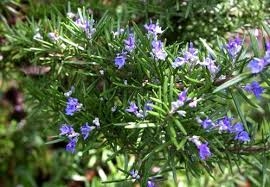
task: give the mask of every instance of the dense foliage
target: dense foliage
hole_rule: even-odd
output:
[[[2,87],[3,113],[5,114],[1,119],[0,143],[5,151],[1,151],[1,174],[11,177],[10,181],[3,180],[5,185],[46,186],[59,186],[67,183],[71,186],[76,181],[83,181],[85,185],[101,185],[100,180],[91,175],[98,175],[104,184],[129,186],[136,182],[143,186],[170,185],[174,186],[185,180],[194,185],[249,183],[260,186],[269,184],[268,177],[269,124],[267,117],[269,109],[267,102],[269,98],[269,74],[270,52],[267,1],[220,1],[214,0],[203,3],[195,1],[108,1],[85,2],[72,1],[65,5],[60,1],[53,2],[44,9],[45,2],[2,1],[0,5],[2,21],[0,28],[2,34],[0,51],[2,58],[0,62]],[[231,34],[238,28],[246,28],[246,25],[254,30],[244,30],[237,34]],[[235,176],[227,181],[225,176]],[[25,96],[23,101],[20,88]],[[200,180],[195,180],[200,176],[205,176]],[[16,80],[15,84],[7,80]],[[217,180],[207,179],[211,176]],[[230,38],[223,37],[230,34]],[[8,89],[11,84],[14,88]]]

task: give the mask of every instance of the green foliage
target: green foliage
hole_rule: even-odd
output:
[[[214,183],[229,185],[243,182],[242,175],[255,185],[267,186],[268,164],[269,130],[266,120],[258,124],[251,111],[266,112],[270,109],[262,107],[264,99],[269,99],[269,79],[267,68],[258,75],[251,74],[247,65],[253,57],[262,57],[266,51],[259,47],[257,38],[251,33],[246,36],[251,42],[250,47],[244,45],[236,56],[232,57],[224,47],[227,42],[222,37],[225,33],[248,23],[260,23],[265,18],[264,11],[256,12],[265,9],[266,4],[255,1],[235,1],[233,5],[228,2],[214,0],[203,3],[192,1],[180,3],[176,1],[146,1],[115,1],[102,5],[106,1],[94,1],[85,5],[92,8],[95,14],[89,14],[88,8],[79,8],[77,16],[82,20],[95,20],[95,31],[89,35],[71,18],[67,16],[78,4],[72,1],[67,9],[56,2],[52,10],[47,9],[41,10],[42,1],[39,5],[31,2],[27,19],[12,26],[2,22],[1,29],[7,42],[0,49],[0,53],[4,56],[4,60],[0,62],[1,74],[15,77],[24,90],[28,114],[23,134],[14,124],[8,128],[1,128],[0,136],[5,138],[0,143],[4,148],[0,155],[6,154],[3,163],[10,159],[19,161],[19,167],[15,168],[16,177],[13,178],[13,184],[22,183],[29,186],[38,186],[33,176],[39,167],[51,175],[51,180],[43,185],[48,186],[63,186],[65,179],[83,178],[84,184],[88,183],[84,175],[85,169],[94,168],[98,173],[103,184],[119,182],[123,185],[131,185],[132,179],[129,173],[132,168],[138,170],[141,177],[138,181],[144,187],[150,178],[164,186],[166,178],[173,179],[171,185],[177,185],[184,175],[191,185],[210,185]],[[60,143],[66,144],[68,139],[58,135],[60,124],[72,124],[77,133],[83,123],[93,121],[95,117],[99,118],[101,126],[93,130],[88,139],[84,141],[80,138],[76,148],[77,152],[73,155],[56,151],[52,155],[46,151],[48,147]],[[197,117],[204,119],[208,117],[214,121],[226,115],[234,117],[234,121],[241,121],[252,138],[249,143],[242,143],[235,140],[233,135],[215,130],[208,131],[202,128],[197,121]],[[143,24],[150,18],[154,20],[159,19],[161,25],[166,25],[167,29],[161,38],[167,38],[165,50],[168,55],[165,61],[153,58],[151,42],[153,38],[149,37],[143,29]],[[127,55],[127,61],[123,68],[117,69],[113,61],[117,53],[122,53],[124,42],[130,32],[134,33],[137,47]],[[185,64],[179,68],[173,68],[172,64],[177,56],[182,56],[190,47],[185,41],[194,41],[198,50],[198,63]],[[72,97],[78,98],[83,105],[82,110],[68,117],[64,112],[67,99],[64,95],[72,86],[76,87]],[[241,88],[255,78],[267,89],[262,100],[257,101]],[[213,156],[205,160],[201,160],[197,147],[189,139],[194,135],[199,136],[202,142],[208,142]],[[153,110],[149,111],[147,116],[140,118],[126,110],[133,101],[141,110],[148,101],[152,102]],[[179,108],[187,113],[184,117],[173,110],[173,102],[177,100],[177,95],[186,88],[190,100]],[[220,69],[215,74],[201,64],[208,55],[212,56]],[[25,151],[16,147],[31,147],[31,155],[23,159],[18,155],[25,155]],[[26,67],[36,67],[37,74],[21,71]],[[190,102],[198,100],[197,107],[189,107]],[[233,15],[226,12],[237,4]],[[270,30],[268,24],[261,24],[266,32]],[[94,178],[92,184],[97,186],[101,182]],[[121,28],[125,28],[122,34],[114,35]],[[105,174],[103,165],[109,166],[109,171]],[[256,179],[259,174],[264,174],[260,181]],[[9,158],[14,150],[16,158]],[[194,180],[202,175],[206,176],[200,180]],[[216,29],[207,23],[215,23]],[[55,38],[51,37],[48,33],[55,33]],[[185,27],[177,29],[182,22]],[[24,165],[25,160],[33,165]],[[7,169],[3,164],[2,173]],[[54,137],[47,141],[47,136]],[[15,130],[8,133],[14,126]],[[48,72],[41,71],[48,68]],[[26,140],[20,142],[21,137]],[[240,174],[234,175],[238,170]],[[216,178],[215,183],[211,177]],[[103,10],[108,6],[108,11]]]

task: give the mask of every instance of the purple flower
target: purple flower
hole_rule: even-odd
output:
[[[230,118],[226,116],[218,120],[217,121],[217,125],[220,131],[224,131],[231,132],[232,128],[232,119],[234,118]]]
[[[167,58],[167,54],[164,50],[163,47],[163,43],[159,40],[155,40],[153,41],[152,42],[152,52],[157,59],[161,60],[165,60],[166,56]]]
[[[189,138],[189,141],[193,142],[198,148],[201,144],[202,144],[200,140],[198,139],[201,137],[197,136],[193,135],[193,136]]]
[[[60,134],[58,135],[64,135],[68,137],[69,138],[77,138],[79,135],[79,133],[76,133],[71,125],[63,124],[60,128]]]
[[[138,108],[136,104],[134,102],[130,102],[130,104],[129,108],[126,109],[127,112],[134,113],[134,114],[138,112]]]
[[[211,154],[210,150],[208,146],[208,143],[204,143],[206,144],[202,144],[198,147],[199,151],[200,158],[203,160],[205,160],[211,156]]]
[[[267,41],[265,47],[266,47],[266,51],[270,51],[270,41]]]
[[[124,53],[120,53],[122,54],[117,54],[117,55],[114,60],[115,64],[118,68],[119,69],[120,69],[125,65],[126,61],[126,54]]]
[[[191,42],[190,41],[188,49],[183,53],[183,57],[177,57],[173,63],[172,62],[172,66],[174,69],[183,65],[188,62],[195,63],[197,63],[199,60],[199,58],[197,54],[198,54],[198,50],[197,49],[193,47],[193,43]]]
[[[89,127],[88,123],[85,123],[82,127],[81,125],[80,131],[81,129],[81,135],[82,133],[83,137],[84,140],[88,138],[86,137],[88,137],[90,132],[95,128],[90,126]]]
[[[136,180],[140,179],[140,175],[139,175],[137,170],[133,169],[129,172],[130,176],[134,179],[138,179]]]
[[[202,127],[205,129],[209,129],[213,127],[214,125],[214,124],[211,119],[207,118],[201,122]]]
[[[148,115],[148,111],[152,111],[153,109],[153,103],[151,101],[147,101],[144,105],[144,110],[138,110],[140,111],[135,114],[138,118],[144,118]]]
[[[134,50],[135,46],[135,38],[133,34],[130,34],[126,40],[124,40],[125,45],[125,49],[129,52],[132,52]]]
[[[244,128],[242,123],[236,123],[236,124],[232,126],[232,130],[230,130],[234,133],[238,133],[244,131]]]
[[[200,158],[203,160],[205,160],[211,156],[211,153],[207,142],[203,144],[199,139],[199,136],[191,136],[193,137],[189,138],[190,141],[194,143],[199,151]]]
[[[266,53],[264,57],[263,58],[264,67],[270,64],[270,50],[269,48],[267,52],[266,50]]]
[[[178,96],[178,100],[182,102],[186,101],[187,99],[187,89],[185,89],[185,90],[181,92]]]
[[[75,152],[75,150],[78,139],[79,138],[76,137],[68,139],[70,140],[68,144],[66,146],[66,151],[73,153]]]
[[[228,43],[227,42],[226,46],[227,51],[231,57],[235,58],[238,53],[240,52],[242,45],[242,40],[238,37],[230,39]]]
[[[182,57],[176,57],[173,63],[172,62],[172,66],[174,69],[183,65],[186,63],[185,59]]]
[[[152,110],[152,107],[149,105],[153,104],[150,102],[145,104],[144,109],[144,110],[139,109],[135,103],[134,102],[130,102],[130,104],[129,108],[126,109],[126,111],[132,113],[138,118],[145,118],[147,115],[149,110]]]
[[[147,116],[147,112],[142,111],[144,110],[140,110],[134,113],[135,114],[137,118],[143,118]]]
[[[149,24],[145,24],[144,27],[147,31],[149,35],[153,35],[155,39],[157,36],[157,34],[161,34],[162,32],[161,28],[158,23],[158,21],[156,24],[152,23],[152,22],[151,20]]]
[[[185,89],[185,90],[180,93],[179,92],[178,99],[179,100],[172,102],[171,103],[171,112],[173,113],[180,107],[184,105],[184,103],[187,99],[187,89]]]
[[[250,70],[252,74],[253,73],[258,73],[262,71],[264,69],[265,65],[265,61],[266,60],[262,59],[255,58],[251,60],[247,66]]]
[[[156,187],[155,183],[151,180],[148,180],[147,183],[147,187]]]
[[[93,26],[94,25],[94,21],[93,19],[91,20],[83,20],[79,18],[79,19],[76,20],[75,23],[77,26],[78,27],[82,29],[87,35],[90,39],[96,30]]]
[[[193,108],[197,107],[198,101],[202,100],[200,97],[198,100],[196,96],[188,105],[189,105],[189,107]]]
[[[79,18],[77,19],[76,19],[74,23],[76,24],[76,26],[84,30],[84,29],[88,29],[86,28],[90,26],[89,25],[88,21],[85,21]]]
[[[198,51],[197,49],[193,47],[193,43],[191,42],[190,41],[189,46],[188,50],[183,54],[185,55],[183,55],[185,60],[188,61],[192,62],[198,60],[198,55],[197,57]]]
[[[213,76],[219,71],[219,69],[215,64],[215,60],[211,59],[213,58],[208,57],[206,59],[205,57],[204,63],[203,61],[202,65],[205,65],[209,71],[212,77]]]
[[[176,101],[171,102],[171,112],[173,113],[180,107],[184,105],[184,103],[178,100]]]
[[[60,131],[61,131],[59,135],[69,135],[74,133],[75,132],[72,126],[70,125],[64,124],[60,127]]]
[[[144,106],[144,108],[146,111],[150,111],[153,110],[153,106],[152,108],[153,104],[151,101],[147,101]]]
[[[69,97],[67,103],[66,109],[65,110],[65,114],[68,115],[72,116],[73,114],[81,109],[82,105],[83,104],[79,103],[77,98],[75,98]]]
[[[251,83],[246,85],[244,89],[248,92],[249,92],[254,94],[256,98],[260,98],[262,93],[263,93],[264,89],[260,86],[258,82],[254,81]]]
[[[249,134],[245,131],[241,131],[240,133],[236,134],[235,138],[233,139],[238,140],[244,142],[250,141],[250,139]]]

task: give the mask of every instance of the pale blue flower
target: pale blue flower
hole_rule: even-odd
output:
[[[126,61],[126,54],[124,53],[120,53],[119,55],[118,53],[114,60],[115,64],[118,68],[119,69],[120,69],[125,65]]]
[[[208,146],[208,143],[204,143],[206,144],[202,144],[198,147],[199,151],[200,158],[203,160],[206,160],[208,158],[212,155]]]
[[[260,98],[262,93],[264,92],[264,90],[260,85],[258,82],[254,81],[253,82],[246,85],[245,88],[246,91],[254,94],[256,98]]]
[[[253,73],[259,73],[264,69],[265,65],[265,61],[266,60],[262,59],[255,58],[251,60],[247,66],[249,68],[252,74]]]
[[[166,59],[167,55],[166,51],[163,48],[163,43],[159,40],[155,40],[153,41],[152,42],[152,52],[155,58],[159,59],[160,60],[164,60]]]

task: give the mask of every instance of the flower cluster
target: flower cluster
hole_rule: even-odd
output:
[[[69,141],[69,142],[66,146],[66,150],[72,153],[73,153],[75,152],[75,148],[78,140],[79,133],[75,132],[72,126],[71,125],[63,124],[60,128],[60,134],[58,135],[62,136],[64,135],[68,137]]]
[[[212,78],[215,77],[215,76],[218,72],[219,71],[219,67],[217,65],[216,67],[215,60],[210,56],[209,56],[205,58],[204,61],[200,63],[202,65],[206,67],[207,67],[208,70]]]
[[[162,60],[164,61],[166,59],[167,55],[166,51],[164,49],[163,43],[162,41],[157,39],[158,38],[158,34],[161,34],[162,32],[161,28],[158,23],[158,21],[155,25],[151,20],[149,24],[145,24],[144,27],[147,30],[148,34],[147,34],[149,38],[152,37],[153,39],[151,43],[152,49],[152,55],[153,55],[155,59]]]
[[[187,50],[183,52],[183,56],[179,57],[176,57],[173,63],[172,62],[172,66],[174,69],[179,67],[187,63],[193,64],[197,64],[199,62],[198,51],[197,49],[193,47],[193,43],[191,41],[188,46],[188,49]]]
[[[178,98],[177,100],[172,102],[171,105],[171,111],[174,112],[180,107],[184,105],[184,104],[187,99],[187,89],[185,89],[185,90],[180,93],[179,92]]]
[[[79,102],[77,98],[69,97],[68,98],[67,105],[65,109],[65,114],[68,115],[73,116],[75,112],[81,111],[79,110],[82,108],[82,104],[80,103]]]
[[[207,118],[203,120],[197,118],[197,120],[206,131],[214,130],[215,129],[219,130],[220,133],[223,133],[222,132],[234,134],[235,138],[233,139],[238,140],[244,142],[250,141],[250,139],[249,134],[245,131],[243,126],[241,122],[240,124],[239,122],[235,124],[232,123],[233,119],[234,118],[229,118],[228,116],[224,116],[224,117],[219,119],[215,122],[214,123],[211,119]]]
[[[208,143],[206,142],[207,143],[203,143],[198,139],[201,137],[197,136],[191,136],[193,137],[189,138],[189,141],[193,142],[196,146],[199,152],[199,157],[200,155],[201,160],[205,160],[209,158],[212,154],[210,151],[209,146],[208,148]]]
[[[120,53],[118,53],[114,60],[114,62],[118,69],[120,69],[125,65],[127,57],[127,54],[132,52],[135,48],[136,47],[135,44],[135,38],[134,34],[129,34],[126,40],[124,40],[124,50]]]
[[[226,49],[229,55],[233,58],[235,58],[240,51],[242,47],[242,44],[243,42],[241,38],[237,36],[238,37],[233,38],[232,37],[226,45]]]
[[[72,153],[74,153],[76,149],[76,145],[78,141],[80,134],[83,138],[83,140],[86,140],[93,129],[94,130],[95,128],[99,128],[100,124],[99,123],[99,119],[97,118],[95,118],[92,123],[94,124],[91,126],[89,126],[88,122],[87,122],[80,127],[80,133],[76,132],[72,126],[73,125],[63,124],[61,125],[60,130],[60,136],[65,136],[67,137],[69,141],[67,145],[66,146],[66,150]]]
[[[92,19],[84,18],[77,18],[74,22],[76,26],[83,30],[86,34],[88,38],[92,38],[92,35],[95,33],[96,29],[94,27],[94,22],[96,22]]]
[[[128,38],[125,40],[124,39],[125,49],[127,52],[132,52],[135,48],[135,38],[134,34],[129,34]]]
[[[127,112],[132,113],[137,117],[140,118],[145,118],[147,116],[147,112],[152,110],[154,108],[152,107],[153,103],[149,101],[147,102],[146,102],[144,106],[144,110],[139,109],[135,103],[134,102],[130,102],[129,104],[129,108],[126,109]]]
[[[156,24],[152,23],[152,21],[151,19],[149,24],[145,24],[144,27],[147,31],[148,33],[148,37],[152,37],[156,40],[157,40],[158,34],[162,34],[163,30],[162,32],[161,26],[160,28],[158,21]]]
[[[186,112],[182,110],[177,110],[181,107],[184,106],[185,103],[188,103],[188,105],[190,108],[194,108],[198,106],[197,105],[198,101],[202,100],[201,98],[197,99],[197,97],[196,97],[192,99],[187,97],[187,91],[188,91],[186,88],[185,90],[179,93],[178,95],[178,99],[175,101],[171,102],[171,109],[170,113],[174,113],[176,112],[181,116],[185,117]]]
[[[152,43],[152,53],[156,59],[163,60],[165,60],[166,56],[167,58],[167,53],[164,51],[163,46],[163,42],[162,42],[159,40],[153,40]]]
[[[76,112],[80,111],[83,105],[80,103],[79,102],[77,98],[75,98],[71,97],[72,93],[76,90],[75,89],[73,85],[70,90],[64,93],[64,96],[68,98],[67,103],[65,110],[65,114],[71,116],[73,116],[75,112]]]
[[[137,180],[140,179],[140,176],[138,171],[134,169],[132,169],[129,173],[132,178]]]
[[[69,141],[67,145],[66,146],[66,150],[72,153],[74,153],[76,149],[76,145],[78,141],[80,134],[83,138],[83,140],[86,140],[93,129],[94,130],[95,128],[99,128],[100,126],[99,118],[96,117],[92,122],[94,124],[91,126],[90,127],[88,122],[87,122],[80,127],[80,133],[76,132],[72,126],[73,125],[63,124],[61,125],[60,130],[60,136],[65,136],[67,137]],[[79,103],[77,98],[75,98],[71,97],[71,96],[75,89],[73,85],[70,90],[63,94],[68,98],[67,105],[65,110],[65,114],[69,116],[73,116],[73,114],[81,109],[82,105],[83,104]]]

